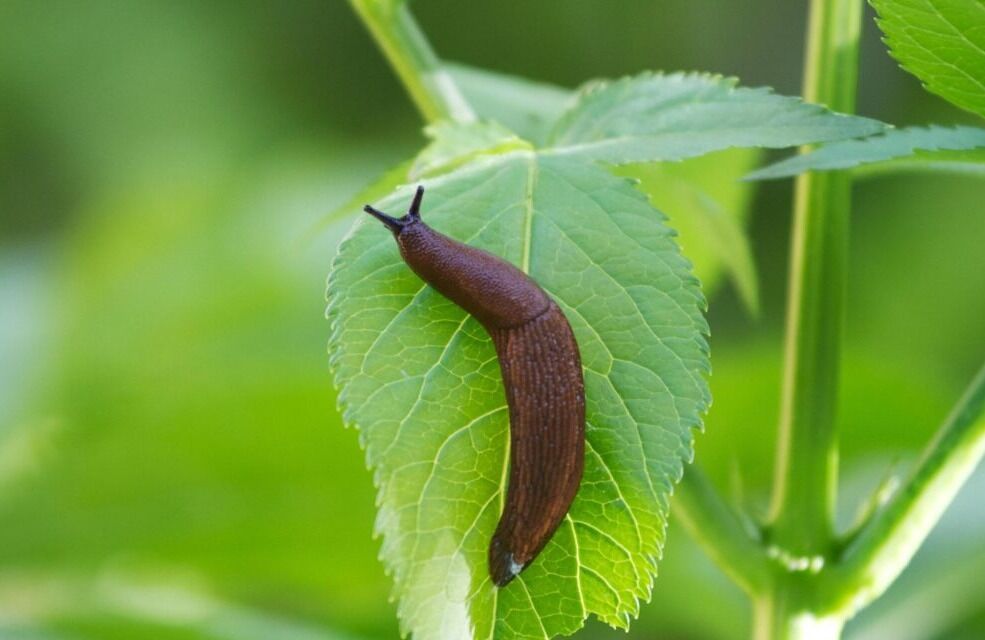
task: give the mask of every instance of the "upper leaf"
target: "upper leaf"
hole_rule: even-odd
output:
[[[891,53],[905,69],[921,80],[927,89],[960,107],[985,117],[985,3],[980,0],[869,0],[879,15],[878,24],[884,33]]]
[[[863,165],[888,165],[899,158],[910,158],[905,168],[943,168],[966,172],[975,168],[979,172],[985,171],[985,129],[961,126],[952,128],[932,126],[889,130],[881,135],[859,140],[842,141],[826,145],[812,152],[789,158],[751,173],[747,178],[761,180],[794,176],[804,172],[852,168]],[[976,153],[957,158],[950,152],[977,150]]]
[[[611,82],[591,85],[572,108],[558,121],[549,140],[555,153],[615,163],[684,159],[731,147],[757,147],[778,148],[871,135],[886,128],[875,120],[833,113],[821,106],[805,103],[798,98],[779,96],[764,88],[739,88],[735,79],[708,74],[644,74]]]
[[[670,492],[692,454],[692,434],[710,400],[703,374],[708,370],[703,298],[662,217],[629,182],[595,166],[567,158],[519,151],[481,158],[427,183],[424,217],[436,230],[494,253],[527,270],[562,307],[576,334],[585,368],[587,414],[585,474],[580,491],[564,523],[536,561],[504,590],[493,587],[488,577],[487,548],[504,502],[509,422],[493,344],[478,323],[418,279],[401,260],[392,236],[372,219],[361,221],[342,245],[329,281],[332,362],[345,420],[357,424],[379,489],[378,530],[384,535],[382,558],[393,575],[403,627],[417,638],[543,638],[575,632],[590,613],[623,628],[638,611],[638,598],[648,598],[663,540]],[[412,193],[406,187],[375,205],[396,212],[406,207]]]

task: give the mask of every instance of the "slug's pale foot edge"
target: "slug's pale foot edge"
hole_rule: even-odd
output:
[[[494,536],[489,547],[489,570],[494,583],[498,587],[502,588],[515,578],[524,568],[525,564],[516,561],[513,553],[501,538]]]

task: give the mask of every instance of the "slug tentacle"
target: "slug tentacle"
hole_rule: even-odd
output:
[[[420,208],[424,194],[424,190],[423,186],[418,186],[411,204],[408,210],[407,215],[415,219],[420,219]]]
[[[395,218],[376,209],[369,205],[365,205],[364,211],[372,215],[382,222],[392,231],[397,232],[405,225],[401,219]]]
[[[396,234],[412,223],[420,220],[420,207],[424,192],[423,186],[419,186],[406,215],[401,218],[396,218],[378,210],[368,204],[364,206],[364,212],[371,214]]]
[[[438,233],[419,220],[423,188],[419,186],[406,216],[394,218],[367,205],[364,210],[383,222],[395,235],[403,259],[425,281],[476,318],[489,333],[497,350],[510,418],[510,471],[505,506],[489,547],[489,571],[496,586],[505,586],[537,557],[565,517],[580,485],[584,462],[585,401],[583,375],[577,343],[568,321],[556,303],[526,274],[501,258]]]

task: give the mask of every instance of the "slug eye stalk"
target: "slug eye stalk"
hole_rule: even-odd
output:
[[[398,233],[411,222],[420,221],[420,207],[424,193],[424,186],[418,186],[413,200],[406,215],[400,218],[396,218],[376,209],[368,204],[364,206],[364,212],[371,214],[379,220],[393,232]]]

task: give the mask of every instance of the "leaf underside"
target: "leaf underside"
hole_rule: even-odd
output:
[[[827,144],[814,151],[786,159],[751,173],[746,179],[760,180],[790,177],[808,171],[819,171],[866,167],[866,171],[874,173],[880,170],[911,169],[933,170],[937,168],[954,172],[975,173],[985,172],[985,129],[961,126],[952,128],[936,126],[888,130],[885,134],[857,140],[848,140]]]

